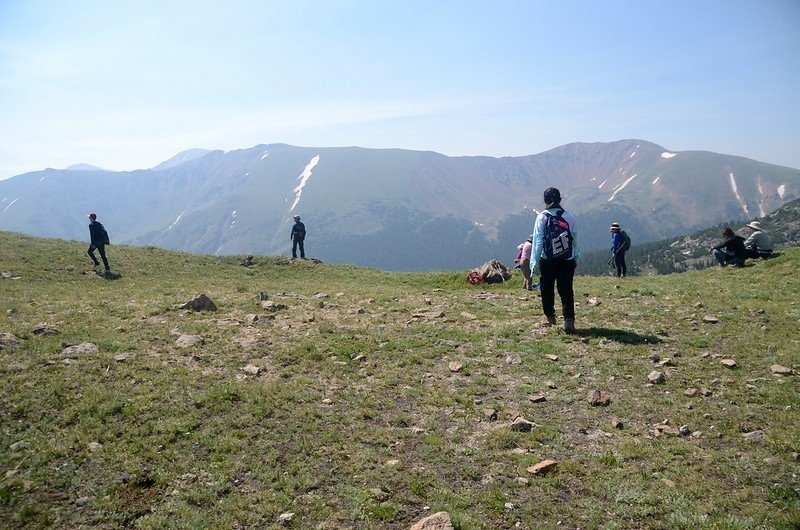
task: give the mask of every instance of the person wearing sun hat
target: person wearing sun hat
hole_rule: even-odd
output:
[[[629,238],[618,222],[613,222],[608,230],[611,232],[611,251],[616,269],[616,273],[617,277],[625,277],[627,274],[627,268],[625,258],[625,254],[630,245]]]
[[[293,259],[297,259],[297,250],[299,246],[301,259],[305,259],[304,244],[304,240],[306,233],[305,225],[299,220],[301,219],[300,215],[293,215],[294,224],[290,234],[290,239],[292,242],[292,255]]]
[[[751,234],[744,243],[746,251],[747,257],[752,258],[765,258],[771,255],[773,251],[773,245],[770,237],[761,227],[759,221],[753,221],[746,226],[750,229]]]

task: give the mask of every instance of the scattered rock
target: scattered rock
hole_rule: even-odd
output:
[[[517,416],[513,421],[510,427],[512,431],[519,432],[529,432],[537,425],[521,416]]]
[[[133,352],[124,352],[114,356],[114,360],[117,362],[122,362],[126,361],[129,357],[133,355]]]
[[[261,368],[252,364],[248,364],[242,368],[243,371],[249,375],[258,376],[260,372]]]
[[[660,360],[660,356],[658,353],[654,352],[650,354],[650,358],[654,363],[658,363]]]
[[[689,429],[688,425],[682,425],[679,429],[679,434],[682,436],[688,436],[691,434],[691,430]]]
[[[759,441],[763,439],[767,434],[762,430],[754,430],[754,431],[743,433],[743,437],[748,441]]]
[[[527,486],[530,482],[527,478],[521,477],[517,477],[515,480],[516,483],[521,486]]]
[[[380,502],[386,501],[390,497],[388,493],[379,488],[373,488],[369,490],[369,491],[373,498],[374,499]]]
[[[705,323],[715,324],[719,322],[719,319],[716,317],[707,315],[702,318],[702,321]]]
[[[95,442],[91,442],[88,444],[88,448],[90,452],[95,452],[102,448],[103,447],[101,443]]]
[[[730,369],[733,369],[737,367],[737,364],[735,360],[731,359],[723,359],[720,361],[722,365]]]
[[[462,312],[461,315],[462,318],[472,321],[477,319],[477,316],[468,312]]]
[[[655,384],[661,384],[665,383],[665,378],[662,372],[654,370],[648,374],[647,378],[650,383]]]
[[[285,513],[281,514],[278,518],[279,523],[284,525],[288,525],[293,521],[295,514],[294,512],[287,512],[289,513]]]
[[[35,335],[56,335],[61,334],[59,330],[53,327],[46,325],[40,325],[31,331]]]
[[[554,469],[557,465],[557,461],[551,459],[547,459],[527,468],[528,472],[535,475],[542,475]]]
[[[505,359],[506,364],[515,365],[520,365],[522,362],[521,356],[517,354],[513,353],[510,353],[506,354]]]
[[[201,294],[196,296],[192,299],[180,306],[179,309],[189,309],[197,312],[202,311],[216,311],[217,307],[211,299],[204,294]]]
[[[22,339],[21,339],[10,333],[0,333],[0,349],[4,349],[6,347],[13,347],[18,345],[22,343]]]
[[[611,426],[616,429],[623,429],[624,427],[624,422],[619,418],[615,416],[611,418]]]
[[[672,359],[670,358],[665,358],[657,363],[657,366],[661,367],[668,366],[673,366]]]
[[[459,342],[447,339],[441,339],[436,342],[436,345],[441,346],[443,346],[453,348],[458,348],[462,345]]]
[[[314,298],[318,299],[324,299],[329,298],[329,295],[328,294],[323,292],[319,292],[314,295]]]
[[[87,354],[97,353],[99,349],[97,345],[89,342],[76,345],[66,347],[61,351],[60,355],[66,357],[73,357],[78,355]]]
[[[75,500],[75,504],[78,506],[84,506],[90,503],[90,499],[91,501],[90,497],[83,496]]]
[[[770,368],[772,374],[777,375],[789,375],[793,374],[793,370],[790,368],[782,366],[783,365],[773,364]]]
[[[282,303],[277,303],[273,301],[267,300],[261,302],[261,308],[268,311],[274,312],[287,309],[287,305]]]
[[[451,361],[448,365],[450,371],[454,373],[460,372],[463,368],[463,364],[457,361]]]
[[[698,391],[697,390],[696,388],[689,388],[684,391],[684,395],[688,396],[689,397],[694,397],[696,396]]]
[[[175,345],[180,348],[187,348],[202,344],[204,343],[204,337],[196,335],[181,334],[177,339]]]
[[[446,512],[438,512],[422,519],[410,527],[409,530],[454,530],[449,514]]]
[[[260,301],[264,301],[268,300],[269,296],[267,292],[261,291],[256,295],[256,299]]]
[[[391,468],[395,468],[400,466],[400,460],[396,459],[390,459],[385,463],[384,467]]]
[[[492,408],[482,409],[482,414],[485,419],[489,421],[496,421],[498,418],[498,414],[496,410]]]
[[[599,299],[595,298],[590,298],[586,301],[586,305],[590,307],[595,307],[601,305],[602,303]]]
[[[550,389],[556,389],[557,387],[556,383],[550,380],[549,380],[545,382],[546,386]]]
[[[700,392],[702,396],[707,397],[709,397],[713,395],[713,393],[710,389],[704,388],[700,390]]]
[[[593,406],[606,406],[610,404],[611,400],[611,396],[607,393],[597,389],[593,389],[595,390],[590,391],[587,399],[589,403]]]
[[[534,403],[538,403],[545,402],[546,398],[545,394],[536,394],[538,395],[533,395],[528,398],[530,402]]]
[[[672,480],[666,478],[662,478],[662,482],[669,487],[672,488],[676,487],[676,483]]]
[[[366,360],[366,356],[363,354],[359,354],[357,355],[353,356],[351,360],[354,362],[360,362]]]
[[[558,361],[559,357],[557,355],[549,354],[544,356],[546,357],[546,358],[552,361]]]
[[[19,441],[14,443],[10,445],[9,449],[12,451],[17,451],[25,448],[29,446],[31,444],[27,441],[25,440],[21,440]]]

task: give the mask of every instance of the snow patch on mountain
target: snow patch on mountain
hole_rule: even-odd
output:
[[[652,182],[653,185],[657,184],[659,181],[661,177],[662,176],[657,176]]]
[[[175,220],[167,229],[167,231],[171,230],[179,221],[182,217],[185,212],[186,211],[184,211],[180,213]]]
[[[628,178],[622,185],[615,189],[614,193],[611,196],[608,200],[608,202],[612,201],[618,193],[624,189],[634,178],[638,176],[638,174],[634,174],[634,175]]]
[[[267,151],[265,151],[263,155],[260,158],[261,161],[269,156],[269,152]]]
[[[785,197],[786,191],[786,186],[787,185],[783,184],[779,186],[778,185],[777,191],[781,199],[782,199]]]
[[[598,187],[598,189],[602,189],[604,185],[605,185],[608,180],[608,179],[604,180]]]
[[[18,201],[19,198],[16,198],[4,208],[2,212],[0,212],[1,213],[3,213],[9,209],[14,203]]]
[[[293,203],[289,211],[292,212],[299,202],[302,194],[303,189],[311,175],[313,169],[319,162],[321,156],[317,155],[313,157],[299,177],[296,179],[301,181],[300,182],[297,187],[294,188],[295,198]]]
[[[637,151],[632,152],[629,158],[629,159],[635,157],[633,156],[637,153],[636,152]]]
[[[749,212],[746,204],[742,198],[739,194],[737,184],[733,173],[729,173],[729,179],[732,190],[736,197],[740,205],[745,213],[749,215]]]
[[[661,155],[662,158],[667,159],[674,158],[672,157],[676,156],[676,153],[663,152]]]

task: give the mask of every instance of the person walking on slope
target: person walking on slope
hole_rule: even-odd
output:
[[[301,259],[305,259],[304,246],[304,239],[306,234],[305,225],[299,220],[301,219],[299,215],[294,215],[293,218],[295,222],[290,233],[290,238],[292,242],[292,255],[293,259],[297,259],[297,250],[299,246]]]
[[[106,255],[105,246],[110,244],[108,234],[103,225],[97,221],[97,215],[94,213],[89,213],[89,219],[90,245],[87,252],[93,262],[95,268],[100,266],[100,264],[94,254],[94,249],[98,250],[101,258],[105,267],[104,272],[106,273],[110,272],[109,264]]]
[[[625,260],[625,254],[627,250],[626,245],[626,235],[617,222],[611,224],[609,229],[611,233],[611,251],[616,269],[616,273],[617,277],[625,277],[627,274],[627,268]]]
[[[556,325],[555,306],[555,290],[556,284],[561,301],[564,321],[564,331],[571,333],[575,332],[575,314],[573,284],[574,275],[580,253],[578,246],[578,235],[575,216],[561,207],[561,194],[557,188],[549,188],[544,191],[543,197],[546,209],[538,214],[534,226],[532,246],[531,271],[532,276],[539,268],[541,296],[543,312],[546,318],[545,325],[550,326]]]
[[[747,257],[752,258],[766,258],[772,255],[773,250],[773,246],[770,236],[763,230],[762,230],[758,221],[753,221],[746,226],[751,230],[751,235],[744,242]]]
[[[736,235],[730,227],[725,227],[722,232],[722,237],[726,240],[721,243],[711,248],[711,252],[721,267],[725,267],[730,264],[739,267],[743,267],[747,256],[745,246],[745,241],[743,237]]]

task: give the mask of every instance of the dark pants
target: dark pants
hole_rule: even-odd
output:
[[[621,250],[616,253],[614,257],[614,261],[616,266],[616,273],[618,277],[623,277],[627,275],[627,268],[625,260],[625,251]]]
[[[292,247],[292,257],[297,259],[297,252],[298,246],[300,251],[300,255],[302,259],[305,259],[304,246],[304,239],[294,239]]]
[[[109,266],[105,251],[105,245],[102,244],[98,245],[90,245],[87,252],[96,267],[99,263],[94,254],[94,250],[97,249],[103,262],[105,269],[109,271]]]
[[[729,265],[743,266],[745,262],[745,258],[738,258],[730,254],[725,253],[725,251],[718,249],[714,249],[714,256],[717,261],[720,265]]]
[[[756,247],[751,248],[745,248],[746,257],[754,259],[763,258],[767,258],[771,256],[773,250],[761,250]]]
[[[549,317],[555,317],[555,286],[557,285],[558,292],[562,303],[563,319],[575,319],[573,281],[576,265],[574,260],[557,261],[540,259],[539,263],[540,275],[540,284],[542,304],[544,314]]]

